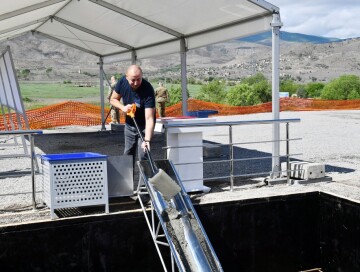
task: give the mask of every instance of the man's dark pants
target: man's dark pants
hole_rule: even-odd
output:
[[[141,139],[136,128],[129,125],[125,124],[124,135],[125,140],[124,155],[132,155],[133,159],[133,168],[135,167],[136,157],[136,153],[139,160],[147,160],[148,158],[147,154],[145,153],[141,147]],[[139,128],[142,135],[144,138],[144,128]],[[142,180],[141,176],[139,176],[139,185],[138,183],[139,186]]]
[[[133,157],[133,166],[135,166],[136,152],[137,152],[138,159],[141,160],[147,159],[147,156],[141,147],[141,139],[136,128],[126,124],[125,126],[124,133],[125,140],[124,155],[132,155]],[[144,138],[144,128],[139,128],[142,135]]]

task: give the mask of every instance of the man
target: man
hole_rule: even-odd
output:
[[[112,106],[110,110],[111,122],[113,124],[120,124],[120,118],[119,109]],[[115,76],[112,76],[111,79],[109,88],[107,98],[109,101],[109,103],[112,95],[112,92],[113,94],[117,82]]]
[[[138,133],[135,124],[130,116],[126,115],[124,134],[125,142],[124,155],[133,155],[133,163],[135,163],[135,157],[137,152],[139,160],[145,159],[145,151],[146,146],[150,151],[150,144],[153,134],[155,123],[155,101],[154,90],[152,86],[149,82],[142,78],[143,75],[140,67],[136,65],[131,65],[127,70],[126,75],[121,78],[116,85],[110,100],[111,105],[125,113],[125,114],[131,110],[132,104],[136,104],[135,120],[143,136],[144,141],[142,143]],[[119,103],[122,98],[123,104]]]
[[[164,87],[162,82],[159,82],[159,87],[155,90],[156,104],[156,108],[160,117],[165,117],[165,103],[168,102],[169,102],[169,93],[167,89],[167,88]]]

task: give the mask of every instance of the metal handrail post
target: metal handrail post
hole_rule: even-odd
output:
[[[287,184],[290,185],[291,185],[290,176],[291,172],[290,167],[290,158],[289,141],[289,122],[287,122],[286,125],[286,151],[287,165],[286,169],[287,177]]]
[[[34,167],[36,160],[34,145],[34,134],[40,134],[44,133],[40,130],[13,130],[11,131],[0,131],[0,136],[3,135],[12,135],[16,136],[19,135],[23,136],[24,135],[28,135],[30,144],[30,150],[31,168],[31,172],[32,192],[32,205],[35,210],[36,208],[36,200],[35,171]],[[26,157],[29,157],[29,154],[26,154]],[[20,155],[13,155],[14,157]]]
[[[168,147],[168,137],[167,128],[165,128],[164,131],[165,137],[165,141],[166,147]],[[168,156],[169,152],[168,148],[166,148],[164,150],[164,159],[168,159]]]
[[[233,126],[229,125],[229,141],[230,153],[229,151],[230,159],[230,191],[233,191],[234,181],[234,161],[233,146],[232,131],[232,127]]]
[[[31,171],[32,189],[32,203],[34,211],[36,208],[36,195],[35,178],[35,172],[34,167],[36,156],[35,158],[34,142],[34,138],[32,134],[29,134],[30,147],[31,161]]]

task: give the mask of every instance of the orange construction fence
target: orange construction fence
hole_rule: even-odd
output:
[[[81,126],[88,126],[101,125],[101,107],[79,102],[68,101],[36,109],[27,111],[26,115],[29,123],[30,129],[45,129],[64,126],[70,126],[74,125]],[[280,98],[280,111],[308,111],[331,110],[360,110],[360,100],[326,100],[312,99],[290,98]],[[214,110],[218,111],[218,115],[236,115],[269,112],[272,110],[272,104],[271,102],[253,106],[232,106],[201,101],[194,99],[188,99],[188,111],[209,110]],[[20,129],[13,112],[10,119],[8,113],[0,117],[0,130],[11,130],[11,120],[16,129]],[[166,108],[166,116],[171,117],[177,117],[182,116],[182,104],[179,103]],[[124,123],[125,114],[121,114],[120,122]],[[110,109],[108,107],[105,112],[105,117]],[[109,123],[111,120],[109,115],[106,123]],[[20,120],[24,129],[23,120]]]

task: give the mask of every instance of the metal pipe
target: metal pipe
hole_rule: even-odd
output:
[[[188,105],[187,98],[188,100],[187,93],[187,80],[186,73],[187,75],[186,62],[186,51],[187,53],[186,41],[184,37],[183,36],[180,40],[180,51],[181,71],[181,79],[182,99],[182,114],[185,115],[186,115],[188,109]]]
[[[157,251],[164,269],[164,271],[167,271],[167,269],[164,261],[162,257],[162,254],[159,247],[159,243],[156,238],[153,234],[155,233],[154,226],[155,226],[154,209],[158,215],[159,221],[163,228],[165,237],[166,237],[167,241],[171,241],[171,238],[169,234],[166,230],[166,226],[162,216],[161,208],[159,207],[157,201],[153,207],[153,208],[151,212],[152,217],[151,223],[150,221],[147,213],[142,201],[140,201],[140,205],[141,205],[144,216],[149,229],[152,235],[153,240]],[[144,171],[142,167],[139,167],[140,171],[141,174],[144,179],[145,185],[148,189],[151,188],[147,179]],[[182,269],[180,269],[182,267],[181,262],[178,256],[176,255],[172,255],[172,257],[175,261],[179,268],[179,272],[180,271],[185,271]],[[166,244],[170,247],[171,252],[175,252],[176,251],[173,244],[171,243]],[[149,193],[152,198],[153,190],[150,190]],[[140,161],[138,163],[140,166]]]
[[[168,135],[167,130],[168,129],[164,128],[165,140],[166,146],[168,146]],[[165,148],[164,151],[164,157],[162,158],[166,159],[168,158],[169,152],[170,151],[169,148]]]
[[[134,66],[135,65],[137,61],[137,57],[136,50],[135,49],[131,51],[131,62]]]
[[[171,149],[194,148],[195,147],[206,147],[206,145],[202,144],[200,145],[191,145],[185,146],[187,145],[177,146],[170,146],[167,145],[163,147],[161,148],[165,150],[172,148]],[[239,145],[256,144],[271,143],[274,141],[270,140],[266,140],[268,141],[261,141],[243,142],[233,142],[233,145]],[[212,144],[215,146],[227,146],[230,144]],[[289,140],[300,140],[303,138],[293,138]],[[279,140],[279,142],[284,142],[287,140]]]
[[[234,121],[230,122],[226,121],[207,122],[203,122],[203,123],[199,122],[191,124],[182,123],[176,124],[178,123],[168,124],[163,124],[164,129],[172,128],[189,127],[206,127],[219,126],[240,125],[253,125],[266,124],[270,124],[292,122],[299,122],[302,120],[298,118],[286,118],[284,119],[275,119],[265,120],[267,119],[261,120],[254,120]]]
[[[105,111],[104,88],[104,81],[103,64],[103,57],[101,57],[99,58],[100,72],[100,89],[101,107],[101,119],[102,121],[101,130],[104,131],[106,130],[105,123]]]
[[[273,19],[271,23],[272,31],[272,111],[273,119],[279,119],[280,113],[279,90],[279,69],[280,47],[280,29],[282,25],[279,12],[273,13]],[[273,141],[274,139],[272,150],[273,155],[272,164],[272,169],[271,178],[279,177],[280,169],[280,161],[278,157],[280,152],[280,146],[278,141],[280,137],[280,129],[278,123],[273,123]]]
[[[34,162],[36,158],[35,156],[34,145],[34,140],[32,134],[29,134],[30,147],[31,165],[31,171],[32,189],[32,201],[33,209],[36,209],[36,196],[35,179]]]
[[[232,131],[232,127],[230,124],[229,129],[229,140],[230,154],[229,152],[230,158],[230,189],[231,193],[233,191],[234,181],[234,176],[233,178],[234,170],[234,163],[233,158],[234,160],[233,147]]]
[[[31,174],[32,190],[32,205],[35,210],[36,208],[36,197],[35,178],[35,172],[34,167],[36,158],[35,156],[34,143],[33,134],[40,134],[44,133],[40,130],[14,130],[12,131],[4,131],[0,132],[0,135],[15,135],[13,136],[22,135],[27,135],[29,136],[30,148],[31,170]],[[15,154],[11,157],[16,156]],[[27,157],[29,156],[28,154]]]
[[[290,168],[290,157],[289,152],[290,154],[289,145],[289,123],[286,123],[286,149],[287,165],[286,169],[287,173],[287,184],[290,185],[291,185],[290,178],[291,171]]]

